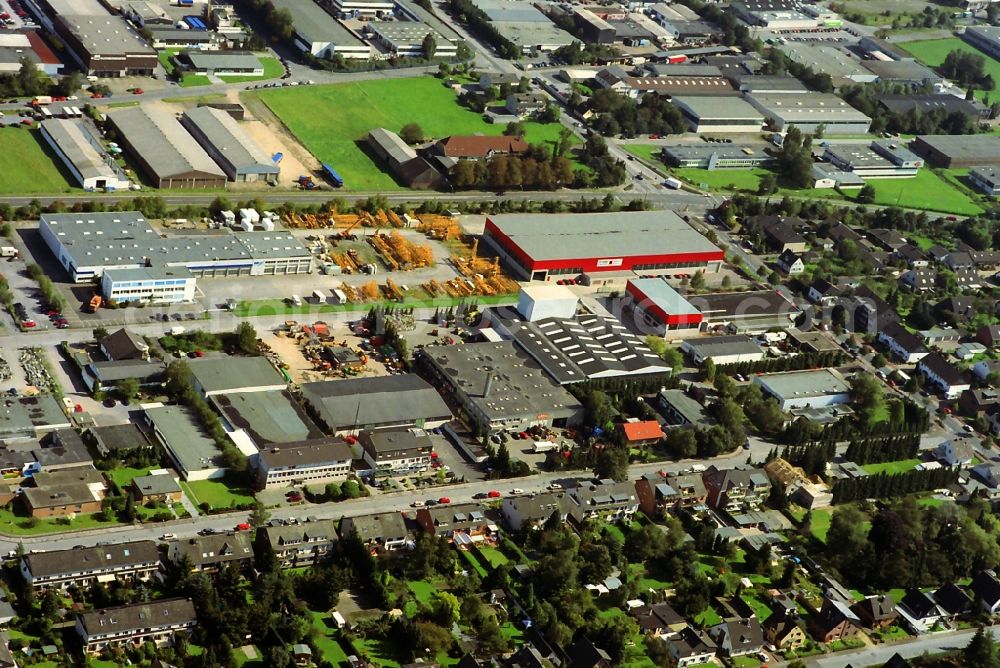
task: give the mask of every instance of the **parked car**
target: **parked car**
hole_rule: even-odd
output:
[[[450,497],[441,497],[437,500],[439,504],[449,504],[452,502],[451,501]]]

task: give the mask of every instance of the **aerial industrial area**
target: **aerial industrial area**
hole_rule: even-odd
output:
[[[412,668],[905,667],[1000,668],[1000,55],[1000,0],[602,0],[0,0],[0,667],[285,668]]]

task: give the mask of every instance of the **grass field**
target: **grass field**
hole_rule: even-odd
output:
[[[985,61],[984,71],[996,81],[1000,81],[1000,63],[986,54],[973,47],[960,38],[956,37],[951,38],[913,41],[898,44],[923,63],[931,67],[936,67],[943,63],[946,57],[951,51],[958,50],[982,56]],[[977,90],[976,95],[979,100],[990,93],[990,91]]]
[[[825,543],[827,535],[831,525],[832,519],[832,511],[819,509],[812,512],[811,517],[810,531],[815,538]]]
[[[0,145],[3,149],[0,153],[0,193],[12,193],[21,194],[70,192],[74,190],[61,171],[55,157],[45,145],[36,129],[27,130],[17,126],[6,128],[0,128]]]
[[[180,483],[189,498],[196,505],[207,502],[212,508],[219,509],[230,508],[240,504],[253,503],[254,499],[251,492],[231,485],[221,480],[200,480]]]
[[[362,140],[371,129],[382,127],[397,133],[406,123],[417,122],[429,138],[440,138],[455,134],[501,135],[505,126],[486,123],[480,115],[458,104],[456,94],[434,77],[362,81],[346,84],[283,88],[242,94],[259,97],[319,161],[332,165],[343,177],[348,189],[399,189],[399,185],[370,158]],[[526,140],[530,143],[554,142],[558,136],[561,125],[526,123]]]
[[[662,162],[658,156],[662,147],[654,144],[622,144],[621,147],[631,154],[653,163],[660,163]]]
[[[861,467],[871,475],[873,475],[884,472],[890,475],[906,472],[912,470],[916,465],[920,463],[920,459],[911,459],[875,464],[866,464]]]
[[[908,179],[869,180],[876,190],[875,204],[889,205],[967,215],[977,215],[984,210],[968,197],[929,169],[925,168],[919,171],[916,177]]]
[[[763,176],[769,173],[769,170],[759,168],[748,170],[707,170],[692,168],[675,169],[671,172],[679,178],[700,187],[704,183],[710,190],[737,190],[755,193]]]
[[[143,476],[148,474],[152,467],[138,469],[123,467],[119,467],[107,472],[108,476],[117,484],[120,489],[124,490],[131,482],[133,478]]]
[[[41,519],[36,526],[29,526],[29,517],[17,515],[8,508],[0,508],[0,525],[8,534],[29,536],[113,527],[118,525],[118,521],[108,522],[99,519],[99,514],[89,514],[79,515],[72,519],[69,524],[61,524],[52,519]]]
[[[311,612],[313,626],[317,631],[315,642],[322,655],[323,660],[334,665],[339,665],[346,664],[349,659],[338,641],[332,637],[333,633],[333,628],[326,623],[330,616],[326,613],[316,612]]]
[[[509,562],[508,558],[498,549],[490,546],[479,546],[478,549],[480,555],[488,561],[492,568],[496,568]]]

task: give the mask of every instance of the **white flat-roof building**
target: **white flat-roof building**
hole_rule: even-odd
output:
[[[523,286],[519,293],[517,311],[526,320],[530,322],[547,318],[571,318],[575,315],[579,298],[569,287],[553,284],[548,285],[533,285]]]
[[[810,92],[801,94],[778,94],[756,93],[746,95],[746,100],[762,114],[773,121],[775,130],[782,131],[793,125],[806,134],[813,133],[819,125],[824,125],[828,135],[845,134],[866,134],[870,128],[871,118],[851,106],[838,96],[826,93]]]
[[[767,374],[754,376],[752,382],[760,387],[763,392],[777,400],[782,411],[803,408],[820,408],[850,402],[850,386],[840,373],[832,369],[811,370]]]
[[[121,303],[133,302],[154,303],[170,303],[193,302],[195,295],[196,280],[186,268],[180,267],[167,268],[163,267],[143,267],[127,269],[109,269],[104,272],[101,280],[102,294],[105,300]]]
[[[107,189],[105,190],[129,189],[130,181],[110,157],[104,154],[99,142],[86,131],[80,122],[63,119],[47,119],[40,123],[41,135],[53,150],[80,186],[86,190]]]

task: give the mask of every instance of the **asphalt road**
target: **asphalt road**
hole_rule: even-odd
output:
[[[832,655],[807,659],[805,661],[807,668],[840,668],[849,664],[855,666],[881,666],[897,652],[905,659],[917,658],[926,652],[931,655],[963,649],[975,634],[976,628],[962,631],[935,633],[892,644],[885,644],[851,651],[841,652]],[[1000,640],[1000,626],[993,626],[988,628],[995,640]],[[774,666],[786,665],[782,663]]]

